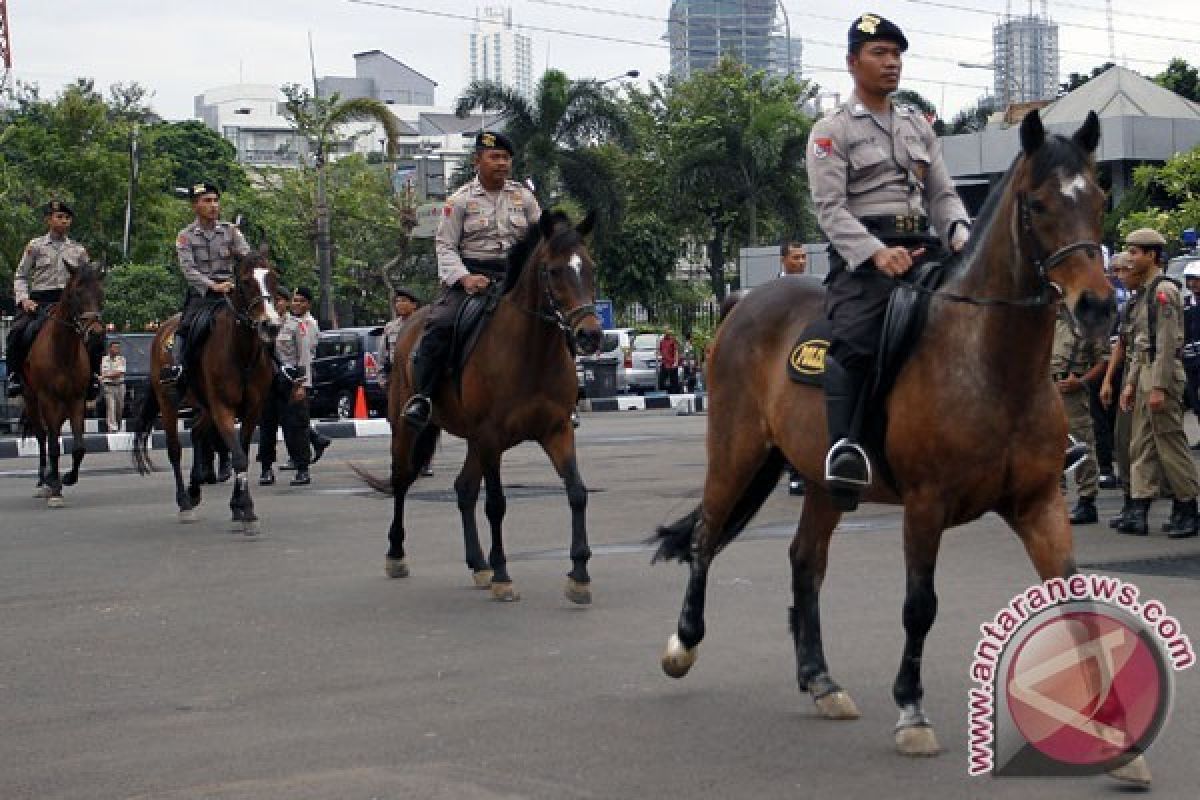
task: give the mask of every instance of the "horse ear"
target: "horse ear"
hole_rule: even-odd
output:
[[[1095,111],[1090,111],[1084,123],[1072,137],[1075,143],[1087,152],[1093,153],[1099,141],[1100,133],[1100,126],[1098,117]]]
[[[1037,109],[1029,112],[1022,121],[1020,128],[1020,139],[1024,152],[1029,156],[1041,147],[1045,140],[1045,131]]]
[[[590,210],[585,217],[582,222],[578,225],[576,229],[579,234],[584,237],[588,236],[594,228],[596,220],[596,213],[594,210]]]

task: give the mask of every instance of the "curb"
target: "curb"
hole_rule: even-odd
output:
[[[679,415],[685,415],[704,412],[706,408],[706,397],[704,393],[668,395],[664,392],[652,392],[641,396],[633,395],[604,398],[585,399],[581,401],[581,410],[599,412],[641,410],[662,410],[675,409]]]

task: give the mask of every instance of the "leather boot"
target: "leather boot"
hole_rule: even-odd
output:
[[[1123,503],[1121,510],[1108,520],[1109,528],[1117,529],[1125,517],[1131,510],[1133,501],[1129,493],[1125,493]]]
[[[1119,533],[1143,536],[1148,536],[1149,531],[1148,518],[1152,498],[1133,499],[1131,510],[1117,527]]]
[[[424,334],[414,360],[414,377],[415,391],[402,412],[402,417],[406,423],[418,431],[423,430],[428,423],[432,413],[432,397],[444,367],[444,347],[436,331],[428,330]]]
[[[1095,498],[1081,496],[1070,513],[1069,518],[1070,523],[1074,525],[1089,524],[1094,524],[1098,522],[1098,514],[1095,502]]]
[[[1185,503],[1175,498],[1172,498],[1172,509],[1168,520],[1162,524],[1161,529],[1163,533],[1170,533],[1178,528],[1180,515]]]
[[[174,363],[163,367],[160,373],[160,382],[164,384],[174,384],[179,396],[183,397],[185,382],[184,366],[185,362],[187,333],[181,328],[175,332],[172,353]]]
[[[1198,515],[1197,502],[1196,497],[1183,501],[1177,501],[1179,508],[1179,512],[1172,531],[1168,532],[1168,538],[1177,539],[1195,537],[1200,531],[1200,515]]]
[[[847,369],[827,353],[824,375],[829,436],[831,445],[825,460],[825,478],[832,492],[835,508],[845,511],[856,509],[861,491],[871,483],[871,469],[868,456],[858,442],[862,400],[869,369]]]

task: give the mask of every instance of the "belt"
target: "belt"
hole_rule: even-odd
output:
[[[919,215],[885,215],[883,216],[868,216],[860,218],[860,222],[872,233],[882,236],[924,234],[929,232],[929,222],[927,217]]]
[[[506,259],[489,259],[467,258],[465,257],[461,259],[465,267],[473,274],[482,274],[492,278],[504,277],[507,272],[508,263]]]

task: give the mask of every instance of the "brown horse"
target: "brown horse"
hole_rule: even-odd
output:
[[[885,403],[888,425],[883,445],[893,481],[882,477],[878,468],[864,500],[903,505],[906,594],[902,616],[907,639],[892,693],[902,713],[895,733],[898,750],[909,755],[933,755],[939,746],[922,707],[921,661],[924,642],[935,618],[934,570],[942,532],[994,510],[1015,530],[1042,580],[1074,573],[1072,535],[1059,488],[1067,426],[1060,397],[1048,375],[1057,302],[1065,303],[1085,336],[1107,335],[1115,308],[1113,291],[1105,277],[1099,243],[1105,194],[1097,184],[1092,156],[1100,133],[1094,113],[1072,137],[1047,136],[1035,110],[1020,127],[1021,153],[989,198],[966,251],[950,265],[948,281],[931,297],[926,326]],[[822,716],[841,719],[859,716],[851,697],[831,677],[823,653],[818,604],[832,533],[840,518],[824,480],[826,440],[825,405],[821,390],[791,383],[785,369],[788,353],[807,323],[823,315],[824,292],[813,280],[784,278],[741,299],[719,328],[710,364],[711,407],[707,435],[708,467],[701,506],[660,533],[659,557],[686,560],[691,572],[676,634],[671,637],[661,665],[674,678],[688,673],[703,635],[706,580],[712,560],[747,524],[777,483],[785,459],[803,474],[808,492],[790,552],[794,606],[790,612],[800,690],[811,693]]]
[[[26,361],[23,397],[27,430],[36,436],[39,448],[39,480],[35,497],[45,497],[49,508],[63,507],[62,486],[77,483],[80,466],[85,454],[84,423],[87,390],[91,381],[91,369],[87,343],[89,336],[104,336],[101,318],[103,302],[102,274],[92,264],[69,268],[70,276],[60,301],[51,308],[31,347]],[[73,440],[71,470],[60,477],[59,468],[61,427],[69,419]]]
[[[235,481],[230,506],[235,529],[252,536],[259,531],[246,473],[248,464],[247,451],[274,375],[271,348],[282,322],[271,301],[278,285],[277,272],[261,250],[238,258],[233,292],[213,301],[210,329],[203,343],[190,358],[186,401],[200,412],[192,431],[193,461],[189,484],[185,489],[181,467],[181,448],[178,425],[180,402],[174,387],[156,380],[172,357],[170,344],[181,320],[178,314],[166,321],[154,338],[150,367],[151,389],[135,422],[134,464],[144,475],[153,469],[147,449],[155,418],[161,413],[170,463],[174,472],[179,520],[186,523],[196,520],[195,506],[201,501],[201,487],[216,452],[230,452]]]
[[[422,331],[427,310],[419,311],[401,333],[393,353],[396,367],[389,388],[389,419],[392,429],[390,482],[354,468],[370,486],[395,497],[385,572],[392,578],[408,577],[403,520],[405,495],[423,465],[429,462],[440,428],[467,440],[467,457],[454,484],[464,531],[466,562],[479,588],[489,588],[497,600],[518,600],[507,570],[501,524],[507,506],[499,473],[502,454],[520,442],[538,441],[565,483],[572,518],[571,561],[566,594],[575,603],[591,602],[586,519],[587,492],[576,464],[574,434],[571,418],[577,396],[577,380],[570,345],[572,339],[584,353],[595,353],[602,340],[602,329],[594,307],[593,264],[582,240],[592,228],[590,216],[576,230],[562,212],[546,212],[529,234],[508,253],[508,274],[497,307],[466,364],[459,384],[444,380],[434,400],[434,421],[418,436],[404,422],[400,413],[413,390],[412,357]],[[488,560],[484,560],[474,515],[481,479],[486,483],[485,511],[491,527],[492,545]]]

